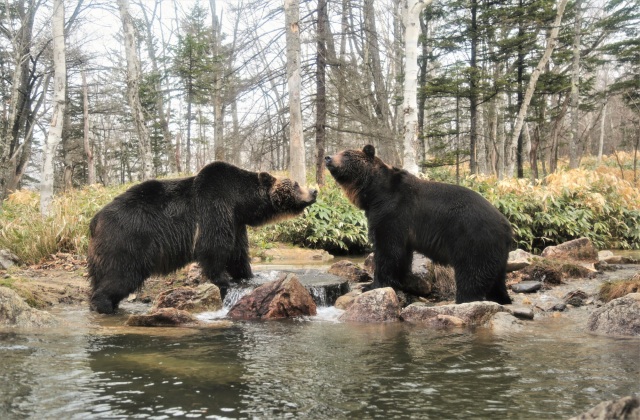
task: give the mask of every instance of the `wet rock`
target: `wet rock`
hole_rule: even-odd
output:
[[[520,306],[511,306],[513,307],[509,308],[509,312],[515,317],[521,319],[531,320],[534,319],[534,312],[531,308]]]
[[[590,240],[585,237],[566,242],[556,246],[551,246],[547,247],[542,251],[541,256],[545,258],[548,258],[564,260],[579,260],[593,263],[598,260],[598,252]]]
[[[534,293],[542,288],[542,283],[538,281],[525,281],[511,285],[512,291],[516,293]]]
[[[198,319],[187,311],[174,308],[159,308],[147,314],[141,314],[131,315],[125,323],[127,326],[146,327],[165,327],[188,326],[196,326],[201,324]]]
[[[521,249],[517,249],[508,253],[509,255],[507,263],[507,272],[510,272],[520,270],[532,264],[533,258],[536,256]]]
[[[195,312],[216,311],[222,309],[222,301],[220,291],[218,287],[210,283],[205,283],[195,288],[191,287],[181,287],[170,289],[159,294],[156,298],[153,309],[168,308],[174,308],[191,312]]]
[[[564,300],[567,305],[571,305],[577,307],[583,306],[588,300],[589,296],[584,291],[580,290],[575,290],[570,292],[565,295]]]
[[[346,279],[350,281],[355,283],[362,282],[368,282],[372,280],[372,276],[365,270],[361,268],[356,264],[350,261],[346,260],[335,262],[328,270],[329,273]]]
[[[356,297],[363,293],[361,290],[354,290],[338,298],[335,303],[334,306],[338,309],[346,310],[352,305]]]
[[[6,287],[0,287],[0,325],[14,327],[26,328],[37,327],[48,327],[57,325],[59,322],[57,318],[47,312],[35,309],[31,307],[13,290]]]
[[[568,420],[636,420],[640,419],[640,397],[636,396],[627,396],[616,400],[606,401],[599,404],[584,413],[574,417]]]
[[[5,270],[11,267],[19,262],[19,258],[14,254],[7,250],[0,250],[0,269]]]
[[[324,250],[319,250],[300,248],[286,248],[276,247],[264,251],[265,256],[272,261],[329,261],[335,257]]]
[[[411,272],[404,280],[402,290],[405,292],[415,296],[424,297],[430,296],[437,287],[437,295],[442,299],[447,299],[455,295],[455,285],[453,268],[436,265],[429,259],[418,253],[414,253],[413,256]],[[370,253],[366,258],[364,264],[365,269],[374,276],[374,253]]]
[[[600,334],[616,336],[640,336],[640,293],[632,293],[611,301],[602,307],[595,310],[590,316],[588,322],[587,329],[592,332]]]
[[[338,318],[342,321],[363,322],[371,323],[378,322],[392,322],[400,320],[400,304],[396,294],[392,288],[387,287],[372,290],[357,296],[347,310]]]
[[[228,312],[228,316],[233,319],[274,319],[316,315],[316,305],[309,291],[301,284],[295,274],[282,274],[278,280],[261,285],[240,299]]]
[[[489,327],[495,332],[514,332],[521,331],[525,328],[523,322],[510,313],[504,312],[498,312],[493,315],[489,322]]]
[[[556,297],[549,294],[541,294],[537,295],[533,303],[533,305],[535,308],[544,312],[553,312],[564,311],[566,308],[566,304],[560,299]]]
[[[441,315],[452,316],[460,319],[467,325],[471,325],[476,326],[485,324],[492,318],[495,313],[507,311],[503,306],[495,302],[485,301],[474,302],[459,304],[451,304],[439,306],[429,306],[423,303],[414,303],[404,308],[401,314],[402,319],[409,322],[416,322],[436,324],[440,323],[438,316]]]

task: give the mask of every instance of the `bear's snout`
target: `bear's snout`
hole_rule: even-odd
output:
[[[310,200],[308,200],[312,203],[315,203],[318,194],[318,190],[314,189],[310,189],[312,190],[309,190]]]
[[[339,153],[338,155],[332,156],[325,156],[325,164],[326,166],[329,170],[334,169],[341,165],[341,156]]]

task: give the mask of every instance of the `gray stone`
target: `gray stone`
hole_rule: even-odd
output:
[[[612,400],[603,402],[597,405],[586,412],[574,417],[568,420],[640,420],[640,397],[636,396],[627,396],[616,400]]]
[[[515,317],[521,319],[525,319],[530,320],[534,319],[534,312],[532,308],[521,306],[513,306],[509,308],[508,307],[509,312]]]
[[[339,277],[347,279],[350,282],[358,283],[359,282],[368,282],[372,280],[372,276],[365,270],[361,268],[356,264],[350,261],[346,260],[335,262],[328,270],[329,273]]]
[[[522,281],[522,282],[511,285],[511,290],[516,293],[534,293],[542,288],[542,282],[536,281]]]
[[[0,287],[0,325],[13,327],[28,328],[37,328],[54,326],[59,324],[58,319],[47,312],[30,307],[15,291],[6,287]]]
[[[400,321],[400,311],[401,307],[395,292],[392,288],[386,287],[372,290],[357,296],[347,310],[338,318],[342,321],[373,323]]]
[[[204,283],[195,288],[189,287],[181,287],[170,289],[159,294],[156,298],[153,309],[168,308],[174,308],[191,312],[195,312],[216,311],[222,309],[222,301],[219,288],[213,284],[209,283]]]
[[[489,327],[495,332],[515,332],[522,331],[524,327],[524,323],[511,314],[506,312],[498,312],[493,315],[489,322]]]
[[[404,308],[401,314],[402,319],[409,322],[413,322],[439,324],[438,316],[444,315],[461,319],[467,325],[477,326],[486,324],[492,318],[495,313],[506,311],[505,307],[497,303],[488,301],[481,301],[459,304],[453,304],[437,306],[432,306],[422,303],[414,303]]]
[[[14,254],[7,250],[0,250],[0,269],[5,270],[18,263],[19,262],[19,258]]]
[[[593,263],[598,260],[598,253],[592,242],[586,237],[581,238],[569,241],[556,246],[549,246],[544,249],[541,254],[542,257],[563,260],[574,260],[587,261]]]
[[[640,293],[631,293],[617,299],[612,300],[605,305],[595,310],[590,316],[588,322],[587,329],[592,332],[600,334],[615,336],[640,336]]]
[[[521,249],[517,249],[508,253],[509,255],[507,263],[507,272],[517,271],[531,265],[534,257],[534,255],[525,251]]]

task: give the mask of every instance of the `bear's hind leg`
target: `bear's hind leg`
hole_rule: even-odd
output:
[[[511,304],[512,301],[508,293],[505,281],[505,276],[504,274],[494,281],[492,286],[486,294],[486,299],[501,304]]]
[[[482,273],[469,270],[468,266],[462,267],[454,266],[456,289],[456,304],[485,300],[488,292],[492,286],[493,280]]]
[[[226,264],[226,269],[230,276],[235,280],[248,279],[253,276],[250,264],[249,249],[248,238],[245,225],[237,229],[236,233],[234,246],[230,254]]]

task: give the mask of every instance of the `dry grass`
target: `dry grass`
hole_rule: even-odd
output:
[[[602,301],[607,302],[624,296],[630,293],[635,293],[640,292],[640,273],[637,273],[632,277],[630,279],[604,283],[601,287],[598,296]]]

